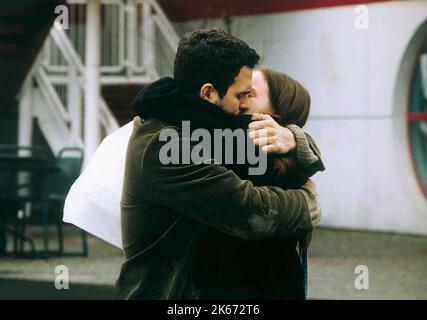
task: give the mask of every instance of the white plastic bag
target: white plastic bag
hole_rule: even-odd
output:
[[[72,186],[65,201],[63,221],[71,223],[84,230],[114,245],[119,248],[122,248],[120,213],[120,202],[123,185],[125,162],[128,142],[130,138],[133,128],[133,120],[105,138],[100,145],[89,162],[86,168]]]

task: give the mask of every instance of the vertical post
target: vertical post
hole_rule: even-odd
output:
[[[143,59],[144,63],[143,63],[145,71],[150,77],[154,76],[156,68],[155,67],[155,39],[153,19],[152,19],[150,2],[147,0],[143,2],[143,43],[144,45],[143,50],[144,54]]]
[[[33,93],[31,73],[26,79],[23,85],[21,98],[19,103],[18,134],[18,145],[22,147],[28,147],[32,146],[33,130],[33,115],[34,111],[32,107],[32,95]],[[24,207],[18,209],[17,216],[20,220],[30,216],[31,208],[31,204],[27,203]],[[19,185],[29,182],[31,178],[27,172],[19,172],[17,177]],[[18,150],[18,156],[23,157],[29,156],[31,155],[29,150]],[[17,191],[19,196],[25,196],[28,191],[26,188]]]
[[[81,123],[82,119],[81,114],[81,94],[78,82],[79,81],[77,71],[75,67],[69,65],[69,71],[68,94],[68,102],[67,100],[70,115],[71,123],[71,142],[75,145],[77,145],[77,141],[81,138],[81,131],[82,127]]]
[[[137,34],[138,36],[137,29],[137,21],[136,16],[137,12],[135,9],[137,4],[131,3],[127,3],[125,8],[126,12],[127,20],[127,28],[126,32],[127,42],[127,49],[126,70],[127,76],[130,78],[134,69],[136,65],[136,52]]]
[[[95,151],[100,141],[99,105],[100,85],[99,65],[100,55],[100,21],[101,7],[100,0],[87,1],[86,28],[86,41],[85,64],[86,74],[85,85],[86,89],[85,92],[84,133],[85,155],[85,159],[89,160]]]
[[[32,77],[28,76],[23,86],[22,91],[22,95],[19,104],[19,109],[18,132],[18,146],[32,146],[33,118],[33,112],[31,104],[32,102]]]

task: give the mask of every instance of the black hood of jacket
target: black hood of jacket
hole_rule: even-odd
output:
[[[194,94],[187,93],[180,90],[176,84],[175,80],[169,77],[164,77],[141,89],[132,102],[132,106],[139,117],[144,118],[154,117],[176,125],[181,126],[182,121],[190,121],[192,129],[202,128],[209,129],[235,129],[239,128],[246,129],[251,121],[251,115],[235,115],[227,113],[218,106],[207,101]]]

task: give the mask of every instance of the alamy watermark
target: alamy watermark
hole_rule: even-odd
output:
[[[356,18],[354,24],[355,28],[358,30],[365,30],[369,29],[369,9],[367,5],[357,5],[355,9]]]
[[[159,155],[160,162],[165,165],[174,164],[188,164],[192,163],[197,164],[205,163],[232,164],[248,164],[254,167],[249,167],[248,175],[261,175],[265,173],[267,169],[267,154],[260,149],[257,153],[257,148],[247,134],[249,130],[239,129],[214,129],[213,133],[207,129],[199,128],[191,132],[190,121],[182,121],[182,126],[181,135],[176,129],[170,128],[164,129],[159,136],[159,141],[166,142],[160,150]],[[267,137],[266,133],[260,131],[258,137]]]
[[[357,275],[354,281],[354,285],[355,289],[360,290],[368,290],[369,288],[369,270],[367,266],[365,265],[359,265],[355,267],[354,273],[357,274]]]
[[[69,28],[69,10],[67,6],[65,5],[59,5],[55,7],[55,11],[53,12],[58,15],[55,19],[54,24],[55,28],[60,29],[68,30]]]
[[[55,275],[56,273],[54,285],[57,290],[68,290],[69,288],[69,270],[67,266],[63,265],[59,265],[55,267]]]

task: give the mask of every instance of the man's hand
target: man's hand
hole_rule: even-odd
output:
[[[249,136],[257,146],[262,147],[262,151],[269,153],[285,154],[296,148],[296,142],[293,134],[289,129],[281,126],[269,115],[265,114],[256,113],[251,116],[254,121],[249,124],[250,131]]]

